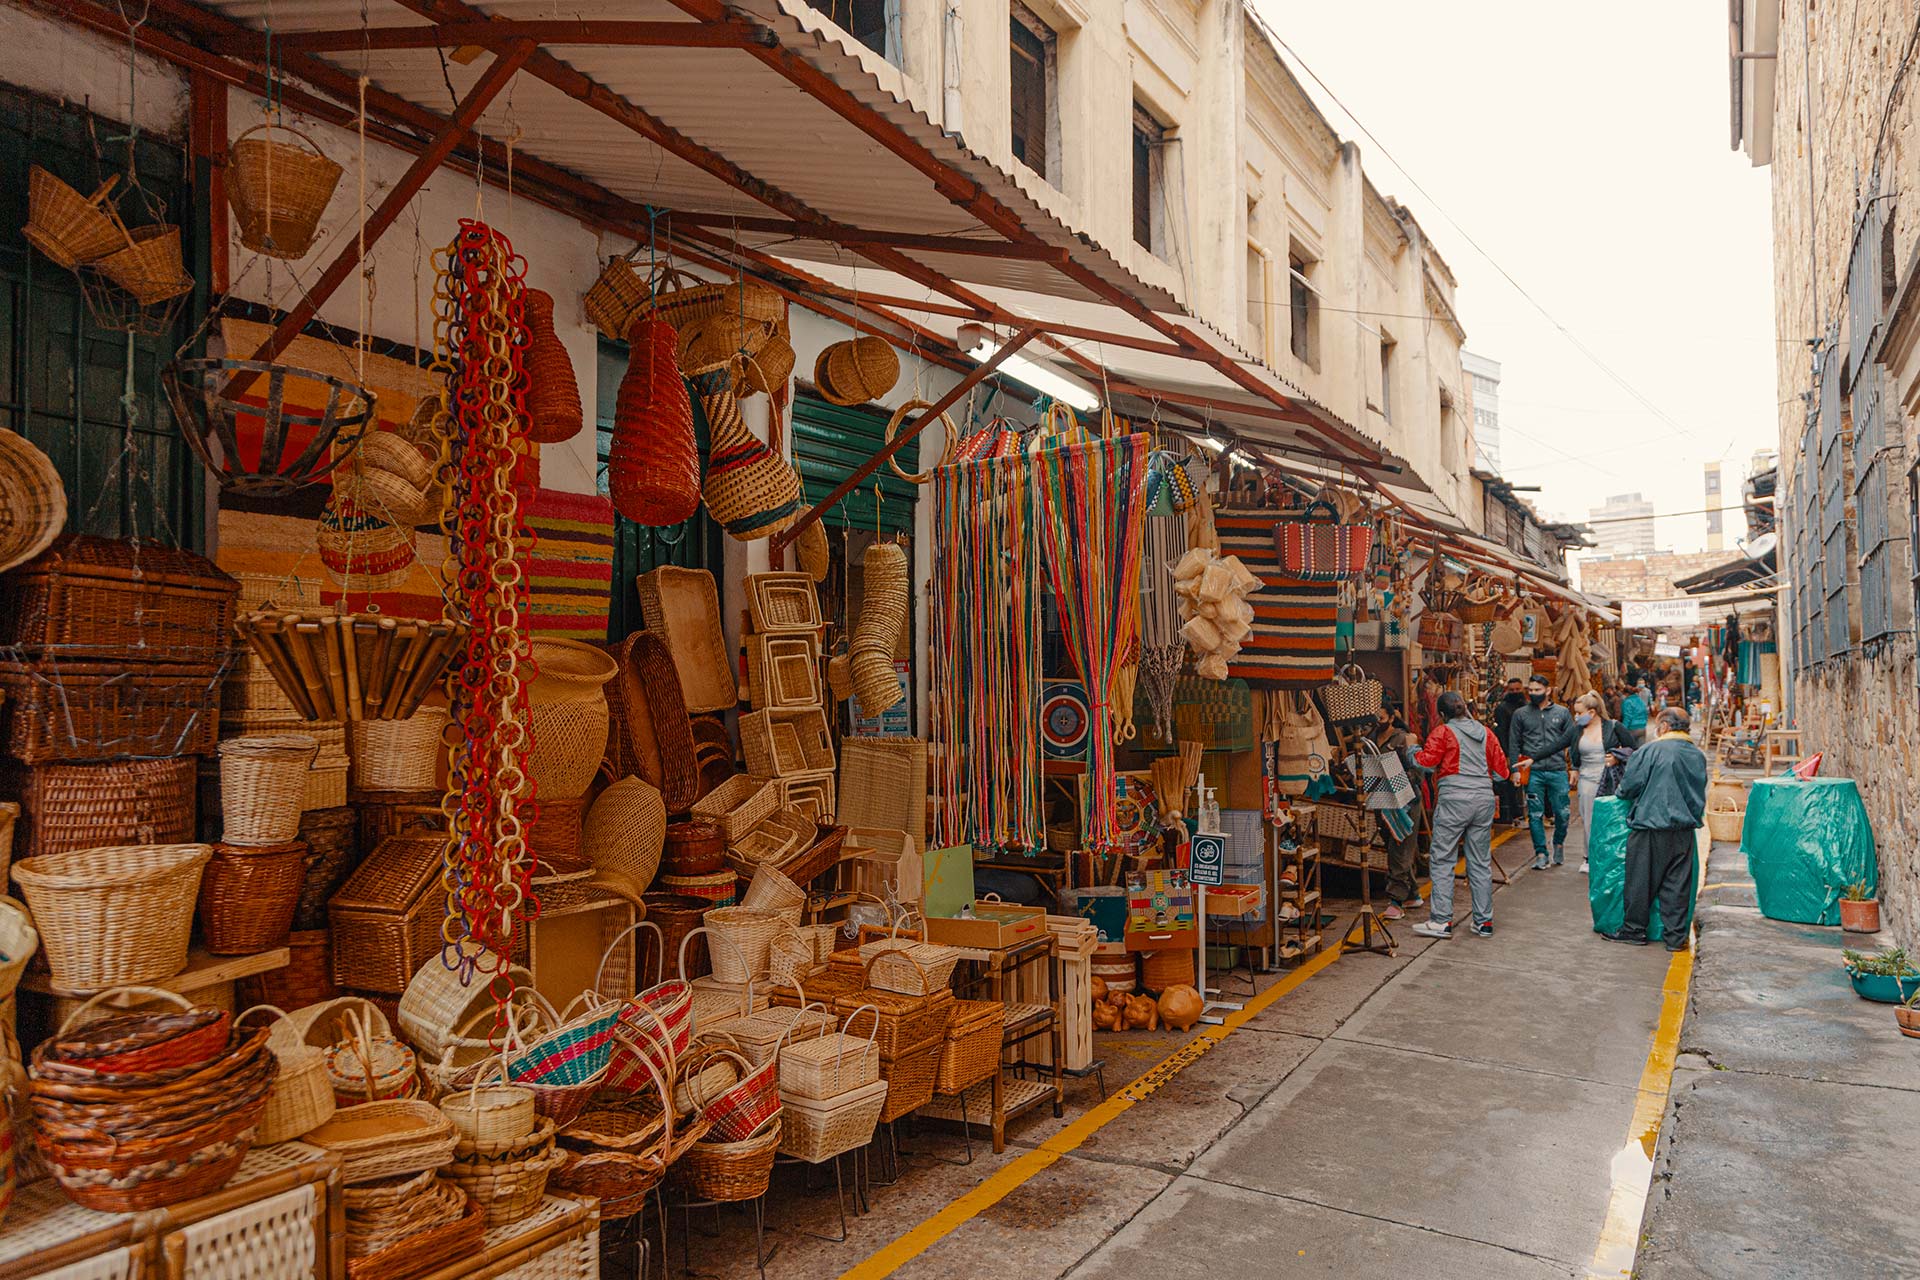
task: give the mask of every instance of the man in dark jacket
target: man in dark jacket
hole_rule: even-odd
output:
[[[1538,675],[1527,683],[1527,704],[1515,712],[1510,726],[1511,746],[1518,758],[1531,761],[1531,774],[1526,789],[1530,833],[1535,854],[1534,870],[1563,865],[1569,817],[1569,789],[1565,746],[1572,740],[1572,717],[1567,708],[1553,702],[1550,686]],[[1554,827],[1550,862],[1544,820],[1550,813]]]
[[[1629,836],[1626,849],[1623,923],[1617,932],[1603,935],[1614,941],[1646,946],[1650,907],[1657,895],[1667,950],[1684,951],[1696,879],[1696,832],[1702,823],[1706,804],[1707,768],[1705,755],[1690,737],[1690,717],[1676,706],[1658,713],[1659,738],[1631,753],[1618,792],[1629,804]]]
[[[1495,735],[1509,759],[1516,758],[1517,754],[1511,736],[1511,723],[1516,712],[1526,705],[1527,700],[1522,680],[1515,678],[1507,681],[1504,695],[1493,709]],[[1495,791],[1498,804],[1497,821],[1517,821],[1525,816],[1525,804],[1522,791],[1509,780],[1503,779],[1496,782]]]

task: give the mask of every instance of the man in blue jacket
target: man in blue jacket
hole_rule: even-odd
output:
[[[1622,699],[1618,717],[1622,726],[1632,735],[1636,746],[1645,745],[1649,714],[1648,702],[1644,684],[1636,681]]]
[[[1566,750],[1579,733],[1567,708],[1554,702],[1550,685],[1537,674],[1527,683],[1527,704],[1515,711],[1510,726],[1510,750],[1531,763],[1531,776],[1525,789],[1532,842],[1535,854],[1534,870],[1562,865],[1569,822],[1569,789]],[[1550,859],[1545,824],[1549,819],[1552,825],[1552,850]]]
[[[1618,931],[1604,935],[1610,940],[1645,946],[1651,905],[1657,896],[1667,950],[1684,951],[1696,879],[1696,830],[1702,825],[1706,802],[1707,766],[1703,751],[1690,739],[1690,717],[1679,707],[1667,707],[1656,717],[1659,737],[1631,754],[1617,793],[1629,804],[1629,832],[1625,860],[1623,923]]]

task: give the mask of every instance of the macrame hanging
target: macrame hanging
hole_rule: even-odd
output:
[[[1186,522],[1178,518],[1148,519],[1143,532],[1143,559],[1140,584],[1140,620],[1138,690],[1152,717],[1153,735],[1165,744],[1174,742],[1172,714],[1174,687],[1185,659],[1186,646],[1180,631],[1182,621],[1171,569],[1187,551]]]

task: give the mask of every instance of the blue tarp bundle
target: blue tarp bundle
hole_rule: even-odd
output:
[[[1877,862],[1872,830],[1855,782],[1850,778],[1822,777],[1806,780],[1789,777],[1774,777],[1756,780],[1749,788],[1741,848],[1747,859],[1761,913],[1770,918],[1803,923],[1838,925],[1840,894],[1851,884],[1864,883],[1870,895],[1877,895]]]
[[[1617,795],[1598,798],[1594,804],[1592,828],[1588,833],[1589,897],[1593,927],[1596,932],[1611,933],[1618,931],[1624,920],[1624,880],[1626,845],[1629,832],[1627,802]],[[1650,906],[1647,936],[1652,941],[1662,941],[1662,928],[1659,908],[1656,900]]]

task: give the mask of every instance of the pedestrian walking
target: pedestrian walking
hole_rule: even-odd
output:
[[[1618,792],[1629,804],[1629,836],[1626,848],[1623,921],[1619,930],[1602,936],[1631,945],[1646,945],[1651,904],[1658,900],[1667,950],[1684,951],[1696,880],[1696,831],[1702,824],[1706,800],[1707,768],[1705,755],[1690,737],[1691,719],[1678,707],[1668,707],[1658,714],[1659,737],[1630,756]]]
[[[1632,737],[1634,746],[1644,745],[1649,716],[1649,702],[1644,683],[1636,681],[1621,702],[1619,719],[1623,727]]]
[[[1409,911],[1425,905],[1418,888],[1419,825],[1423,809],[1416,784],[1413,802],[1401,809],[1397,823],[1404,828],[1404,834],[1398,834],[1382,815],[1382,836],[1386,846],[1388,877],[1386,887],[1388,904],[1380,914],[1387,919],[1401,919]],[[1384,701],[1369,732],[1372,742],[1382,753],[1391,752],[1401,756],[1403,766],[1410,765],[1410,735],[1404,718],[1392,701]]]
[[[1415,758],[1417,764],[1434,771],[1436,787],[1429,858],[1430,896],[1429,919],[1414,927],[1414,933],[1430,938],[1451,939],[1455,864],[1464,846],[1471,908],[1470,932],[1480,937],[1492,936],[1491,829],[1495,811],[1493,781],[1508,777],[1508,762],[1499,741],[1486,726],[1469,717],[1463,696],[1451,690],[1440,696],[1437,708],[1446,722],[1435,729]]]
[[[1566,707],[1553,702],[1551,688],[1544,679],[1535,675],[1527,685],[1527,704],[1514,714],[1510,742],[1520,762],[1531,762],[1531,772],[1526,787],[1527,807],[1536,871],[1563,864],[1569,816],[1569,787],[1566,752],[1572,740],[1573,718]],[[1551,859],[1546,828],[1549,818],[1552,826]]]
[[[1503,750],[1511,761],[1517,756],[1511,737],[1511,727],[1513,716],[1527,701],[1523,682],[1518,677],[1507,680],[1504,694],[1494,709],[1494,731]],[[1517,822],[1525,819],[1525,796],[1510,778],[1496,783],[1497,822]]]
[[[1590,850],[1592,839],[1592,813],[1607,765],[1625,762],[1634,750],[1634,745],[1620,720],[1607,718],[1601,695],[1589,692],[1576,700],[1574,720],[1575,736],[1570,745],[1583,837]],[[1589,874],[1589,861],[1584,855],[1579,868],[1582,874]]]

